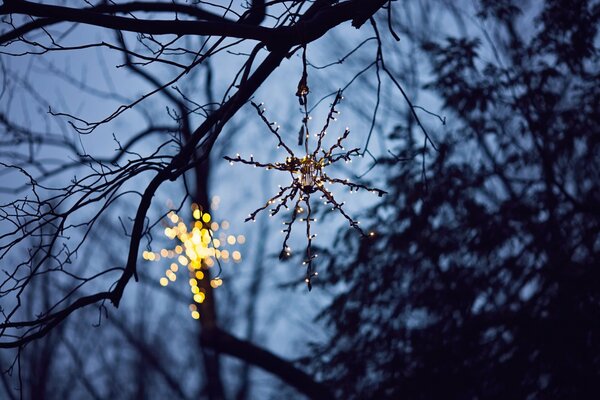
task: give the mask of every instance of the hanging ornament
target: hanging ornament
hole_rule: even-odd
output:
[[[285,227],[282,231],[285,236],[280,254],[280,260],[291,257],[291,250],[288,244],[293,224],[298,220],[305,223],[305,229],[307,244],[303,263],[306,267],[305,281],[310,292],[312,285],[311,280],[318,275],[313,269],[313,261],[317,256],[312,250],[312,242],[316,235],[311,232],[311,223],[316,221],[312,214],[311,196],[319,195],[322,202],[341,213],[351,226],[364,236],[372,236],[373,232],[367,235],[360,227],[358,222],[350,217],[343,208],[344,204],[337,201],[324,184],[338,184],[349,188],[350,192],[366,190],[381,196],[387,193],[382,190],[351,182],[347,179],[340,179],[329,176],[325,171],[328,166],[342,160],[348,163],[353,157],[361,155],[358,148],[347,151],[342,146],[350,131],[347,126],[343,133],[329,149],[323,149],[323,142],[330,124],[340,112],[336,108],[343,98],[341,90],[338,91],[332,103],[325,123],[320,131],[314,135],[317,141],[314,151],[309,151],[309,116],[307,104],[307,97],[310,91],[307,84],[306,59],[306,49],[303,51],[303,72],[296,94],[303,109],[302,123],[299,132],[298,144],[304,146],[304,156],[297,156],[283,140],[279,132],[280,127],[266,118],[263,104],[252,103],[262,120],[278,141],[277,148],[283,147],[288,154],[283,162],[263,163],[256,161],[251,154],[249,159],[244,159],[238,154],[234,157],[224,157],[232,164],[237,162],[262,168],[288,172],[291,177],[291,184],[281,188],[278,193],[267,201],[265,205],[252,212],[245,221],[254,221],[258,213],[270,207],[270,216],[276,215],[282,208],[288,210],[292,207],[290,219],[284,223]],[[306,216],[298,217],[306,211]]]

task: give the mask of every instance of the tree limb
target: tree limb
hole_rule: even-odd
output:
[[[204,345],[213,348],[217,351],[232,356],[263,369],[278,377],[291,386],[300,392],[313,399],[324,399],[333,398],[328,388],[323,384],[314,380],[312,377],[294,366],[292,362],[285,360],[278,356],[245,340],[240,339],[216,327],[210,330],[204,330],[202,333],[202,340]]]

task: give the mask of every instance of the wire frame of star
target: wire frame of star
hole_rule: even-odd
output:
[[[221,277],[221,262],[227,262],[232,261],[238,263],[243,259],[240,250],[229,250],[228,246],[244,245],[246,238],[242,235],[233,235],[225,233],[230,224],[225,220],[220,224],[213,220],[209,212],[203,211],[196,204],[192,204],[192,212],[193,220],[187,225],[181,217],[172,210],[163,221],[164,229],[164,235],[177,243],[173,248],[164,248],[157,252],[149,251],[144,251],[142,256],[145,260],[157,262],[168,260],[169,266],[159,281],[161,286],[166,286],[177,280],[177,273],[181,270],[187,270],[189,275],[189,284],[193,297],[194,302],[189,307],[192,317],[197,320],[200,316],[197,304],[203,304],[206,294],[199,282],[207,278],[207,269],[212,268],[215,264],[220,268],[216,277],[210,280],[210,285],[214,290],[223,284]]]
[[[299,156],[285,143],[279,131],[281,127],[267,119],[263,104],[252,103],[262,120],[277,140],[277,148],[283,147],[287,154],[284,162],[264,163],[255,160],[252,154],[249,159],[242,158],[239,153],[234,157],[224,157],[231,163],[240,163],[271,170],[283,171],[290,174],[291,182],[286,187],[279,186],[279,191],[264,204],[249,215],[245,221],[254,221],[257,215],[264,210],[269,209],[269,215],[274,216],[282,210],[292,210],[289,220],[285,222],[283,231],[284,237],[280,258],[284,259],[291,256],[291,249],[288,244],[295,221],[304,222],[307,241],[303,263],[306,267],[305,281],[310,292],[312,285],[312,279],[318,275],[313,266],[314,259],[318,256],[311,247],[316,236],[311,230],[311,223],[316,222],[311,205],[311,199],[318,195],[323,203],[330,206],[333,211],[338,211],[348,222],[351,228],[355,229],[363,236],[373,236],[372,232],[368,234],[361,229],[360,222],[353,219],[343,208],[345,203],[337,201],[326,185],[340,185],[349,189],[350,193],[362,190],[376,193],[379,197],[387,193],[382,190],[346,180],[330,176],[325,172],[328,166],[340,161],[351,162],[352,158],[360,155],[360,148],[345,150],[343,143],[350,133],[348,126],[330,148],[324,149],[323,144],[331,122],[336,121],[339,112],[336,108],[343,98],[342,92],[338,91],[331,105],[324,125],[314,136],[317,140],[313,151],[309,151],[310,130],[309,125],[310,118],[305,100],[301,103],[304,107],[302,123],[299,133],[298,144],[304,147],[304,154]],[[306,216],[298,216],[306,211]]]

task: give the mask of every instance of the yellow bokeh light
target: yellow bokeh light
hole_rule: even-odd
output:
[[[207,233],[202,235],[202,244],[206,245],[210,244],[211,240],[210,235]]]
[[[184,265],[184,266],[188,264],[188,258],[182,255],[181,254],[178,258],[178,262],[182,265]]]
[[[191,314],[192,318],[197,320],[198,319],[200,318],[200,315],[198,311],[192,311]]]
[[[199,209],[195,209],[193,212],[193,218],[197,220],[199,220],[201,218],[201,214],[202,214],[200,210]]]
[[[194,301],[201,304],[205,299],[205,294],[201,292],[199,292],[193,296]]]
[[[201,236],[199,230],[198,230],[195,228],[193,233],[191,242],[194,244],[199,245],[201,242]]]
[[[176,274],[171,271],[172,270],[167,270],[166,273],[167,276],[170,281],[175,281],[176,279]]]
[[[186,221],[172,211],[167,214],[167,220],[174,225],[165,227],[163,231],[165,236],[172,240],[176,240],[180,242],[171,249],[164,248],[156,252],[150,251],[142,251],[143,260],[156,261],[162,259],[171,259],[169,267],[159,280],[160,286],[166,286],[171,282],[176,281],[178,269],[186,267],[190,272],[188,283],[195,303],[203,303],[206,297],[205,289],[198,286],[200,280],[204,280],[206,273],[201,269],[213,267],[217,260],[227,261],[231,258],[237,262],[242,258],[239,251],[230,251],[226,247],[244,243],[246,239],[243,235],[228,235],[223,232],[231,226],[227,220],[220,223],[212,220],[210,213],[203,211],[202,207],[194,203],[191,208],[194,219],[187,226]],[[190,310],[193,318],[199,319],[200,314],[196,304],[190,304]],[[209,283],[212,288],[217,288],[223,284],[222,278],[214,278]],[[218,205],[221,200],[217,197],[212,199],[213,205]],[[221,228],[217,238],[212,235]],[[172,203],[169,207],[173,207]]]

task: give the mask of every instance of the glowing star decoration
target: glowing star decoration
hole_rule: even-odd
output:
[[[308,124],[309,118],[306,102],[308,91],[304,91],[298,95],[303,97],[304,115],[300,131],[299,145],[304,144],[305,154],[301,157],[297,157],[292,150],[283,140],[279,132],[280,127],[270,121],[264,116],[265,110],[261,104],[252,103],[261,118],[278,141],[277,148],[283,147],[288,154],[284,162],[266,163],[257,162],[251,154],[250,160],[242,158],[238,153],[235,157],[224,157],[232,164],[236,162],[267,169],[288,172],[292,179],[288,186],[281,187],[278,193],[267,201],[265,205],[252,212],[245,221],[254,221],[258,213],[270,207],[270,216],[276,215],[282,208],[289,209],[289,205],[293,203],[293,209],[290,220],[284,223],[285,227],[282,231],[285,235],[280,258],[288,258],[291,254],[291,250],[288,244],[294,222],[298,219],[305,223],[307,242],[305,257],[303,263],[306,267],[306,274],[305,281],[310,292],[312,287],[311,280],[318,275],[313,270],[313,260],[318,256],[312,252],[312,242],[316,235],[311,233],[311,223],[317,220],[313,218],[310,199],[314,195],[320,195],[321,200],[342,214],[352,227],[359,231],[364,236],[369,236],[360,228],[359,223],[350,217],[343,209],[344,203],[338,203],[324,184],[339,184],[348,188],[352,191],[366,190],[382,196],[386,191],[351,182],[347,179],[340,179],[331,177],[325,173],[326,167],[341,160],[351,162],[351,157],[360,155],[359,148],[346,151],[343,146],[343,142],[348,136],[350,131],[347,127],[343,133],[328,150],[321,148],[331,121],[335,121],[338,113],[336,107],[343,98],[341,92],[338,91],[329,111],[326,122],[320,131],[314,135],[317,139],[316,148],[310,153],[308,143],[310,137]],[[306,218],[297,218],[298,214],[303,213],[306,209]]]
[[[244,243],[246,238],[242,235],[228,235],[224,232],[230,224],[225,220],[220,225],[216,222],[211,220],[211,215],[207,212],[203,212],[196,204],[192,204],[192,215],[194,219],[188,227],[175,212],[170,212],[165,221],[164,235],[177,242],[176,246],[170,249],[163,248],[158,252],[144,251],[142,255],[145,260],[152,261],[170,260],[169,266],[163,277],[159,279],[160,286],[166,286],[177,279],[177,272],[181,269],[187,269],[189,273],[189,285],[193,296],[194,302],[200,304],[204,302],[206,294],[203,288],[198,283],[207,277],[206,270],[216,264],[220,267],[216,278],[211,279],[210,286],[215,289],[222,285],[223,281],[219,276],[221,272],[221,261],[227,262],[231,260],[237,263],[241,261],[242,257],[239,250],[230,251],[224,247]],[[197,320],[200,316],[197,304],[190,304],[190,311],[193,318]],[[221,232],[217,235],[220,228]]]

